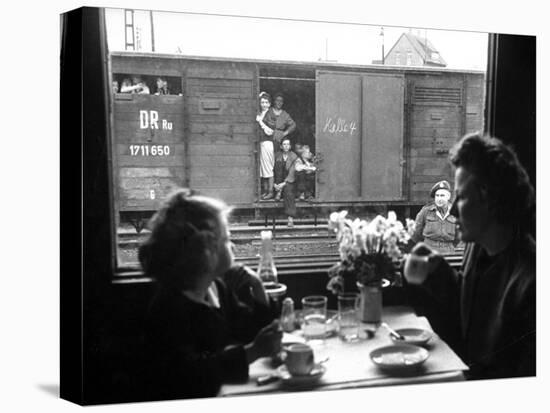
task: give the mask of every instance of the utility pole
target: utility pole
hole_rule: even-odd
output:
[[[155,44],[154,31],[153,12],[154,11],[150,10],[150,18],[151,36],[151,44],[152,52],[155,52]]]
[[[134,9],[124,9],[124,18],[125,40],[125,50],[135,50],[135,44],[134,21]]]

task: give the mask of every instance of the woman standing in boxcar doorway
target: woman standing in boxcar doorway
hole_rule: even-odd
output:
[[[271,96],[265,92],[261,92],[259,96],[260,100],[260,112],[256,118],[261,130],[260,133],[260,174],[262,190],[261,199],[264,200],[268,200],[273,198],[274,172],[274,153],[273,136],[274,132],[273,127],[275,126],[272,122],[271,127],[264,122],[264,118],[271,106]]]

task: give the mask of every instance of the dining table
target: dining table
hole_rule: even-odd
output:
[[[358,340],[350,342],[343,341],[331,328],[322,339],[306,340],[300,328],[283,335],[283,345],[298,342],[307,343],[312,347],[316,364],[322,362],[322,374],[314,380],[283,380],[280,363],[276,363],[274,358],[261,358],[250,364],[248,381],[241,383],[224,384],[220,389],[219,396],[236,396],[295,391],[333,390],[395,385],[463,381],[468,368],[460,358],[433,330],[429,322],[425,317],[416,315],[412,308],[405,306],[389,306],[383,308],[382,321],[393,329],[414,328],[426,330],[432,334],[431,339],[423,346],[428,352],[428,357],[420,366],[404,371],[383,369],[374,363],[370,355],[374,350],[394,344],[387,329],[374,324],[359,323],[360,336]],[[258,379],[268,378],[267,383],[258,384]]]

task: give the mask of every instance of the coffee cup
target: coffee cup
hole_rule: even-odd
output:
[[[406,258],[404,268],[404,273],[405,277],[409,283],[418,285],[423,283],[426,279],[429,274],[433,269],[433,265],[431,262],[430,255],[419,255],[414,253],[410,253]]]
[[[288,370],[291,375],[306,375],[310,373],[314,367],[314,356],[312,348],[308,345],[300,343],[294,344],[287,347],[285,351],[284,362]]]

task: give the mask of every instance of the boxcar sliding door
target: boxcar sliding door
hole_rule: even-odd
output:
[[[400,200],[403,196],[402,184],[403,180],[403,124],[404,102],[404,75],[369,74],[362,76],[363,84],[363,96],[362,121],[363,138],[361,172],[361,192],[363,200],[378,201]]]
[[[404,99],[404,79],[402,75],[330,72],[317,71],[316,107],[316,125],[317,151],[322,159],[317,176],[317,198],[324,201],[381,201],[400,200],[403,196],[402,184],[403,174],[403,121]]]
[[[316,86],[316,147],[317,153],[322,159],[317,172],[317,199],[324,201],[334,201],[361,200],[360,182],[361,178],[361,109],[362,105],[361,76],[356,74],[325,72],[318,72]]]

